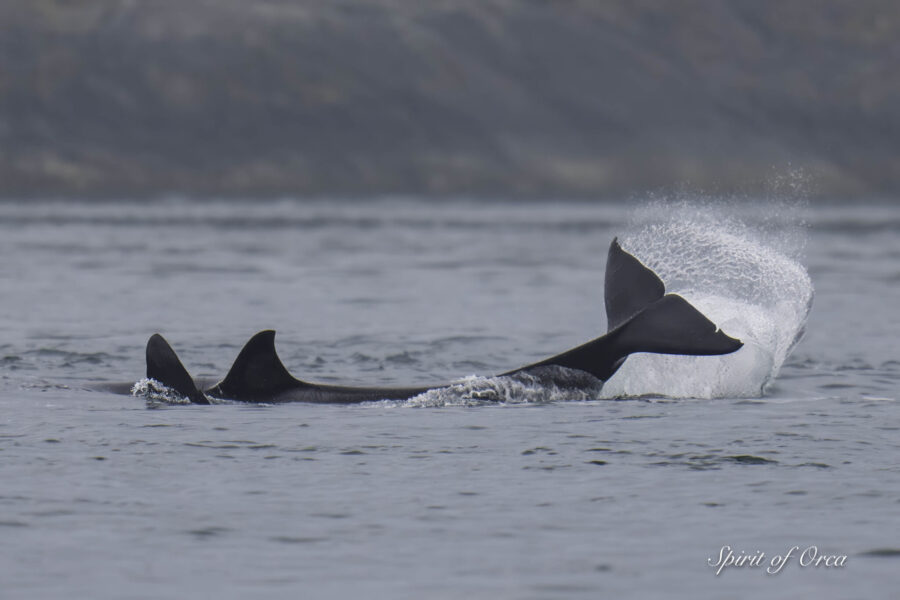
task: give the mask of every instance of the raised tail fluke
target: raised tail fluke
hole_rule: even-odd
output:
[[[742,347],[742,342],[728,336],[681,296],[669,294],[646,307],[627,321],[603,336],[566,352],[513,372],[553,365],[585,371],[605,382],[617,371],[629,354],[641,352],[692,355],[718,355],[731,353]]]
[[[604,295],[607,318],[607,330],[611,331],[622,324],[642,310],[663,297],[665,293],[665,286],[657,274],[633,256],[622,249],[617,239],[613,239],[609,249],[605,275]]]
[[[741,348],[742,342],[727,335],[697,309],[681,296],[674,294],[668,294],[640,312],[616,330],[616,340],[619,350],[626,353],[647,352],[666,354],[705,355],[718,355],[731,353]]]
[[[614,239],[610,248],[605,283],[606,306],[609,330],[606,335],[561,354],[510,373],[553,365],[582,370],[604,381],[610,378],[630,354],[641,352],[690,355],[718,355],[731,353],[742,347],[742,342],[727,335],[683,297],[675,294],[666,294],[663,282],[654,272],[628,253]]]
[[[210,394],[217,397],[249,402],[257,402],[272,398],[285,391],[306,385],[292,376],[283,365],[276,352],[274,344],[275,330],[265,330],[256,334],[245,344],[224,380],[209,390]]]
[[[705,316],[682,297],[675,294],[666,294],[664,284],[657,274],[634,256],[623,250],[615,238],[609,249],[605,280],[605,298],[609,332],[622,328],[616,338],[622,349],[631,352],[648,352],[670,354],[705,355],[716,355],[734,352],[742,346],[741,342],[724,334]]]
[[[146,349],[147,378],[155,380],[173,389],[196,404],[209,404],[209,400],[196,386],[193,380],[169,344],[160,334],[156,333],[149,338]]]

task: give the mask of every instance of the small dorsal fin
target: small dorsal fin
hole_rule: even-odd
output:
[[[270,398],[279,393],[305,384],[291,376],[280,360],[275,350],[274,344],[275,330],[265,330],[256,334],[245,344],[224,380],[211,389],[208,393],[219,397],[242,401],[256,401],[263,398]]]
[[[166,340],[160,334],[156,333],[149,338],[146,349],[147,378],[155,380],[173,389],[196,404],[209,404],[209,400],[204,395],[196,386],[190,375]]]
[[[662,298],[665,293],[664,283],[652,270],[643,264],[635,257],[622,249],[615,238],[609,248],[605,277],[605,300],[608,330],[612,330],[619,326],[652,303]]]

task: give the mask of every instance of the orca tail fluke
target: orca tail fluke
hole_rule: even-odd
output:
[[[728,336],[696,308],[681,296],[674,294],[667,294],[641,311],[616,330],[615,340],[621,351],[627,354],[638,352],[648,352],[666,354],[701,355],[718,355],[731,353],[741,348],[744,344],[739,340]]]
[[[680,296],[669,293],[645,308],[625,322],[603,336],[569,351],[507,374],[544,366],[555,365],[584,371],[603,381],[608,380],[618,369],[630,354],[641,352],[689,355],[718,355],[731,353],[742,347],[742,342],[728,336],[698,310]]]
[[[248,402],[258,402],[264,399],[270,400],[281,392],[308,384],[303,383],[292,376],[283,365],[276,352],[274,344],[275,330],[265,330],[254,335],[245,345],[239,354],[224,380],[208,391],[213,396]]]
[[[603,381],[609,380],[630,354],[640,352],[689,355],[718,355],[731,353],[742,347],[742,342],[727,335],[682,296],[665,293],[665,287],[658,275],[625,250],[614,240],[610,247],[605,282],[605,298],[608,326],[607,334],[583,345],[540,362],[506,374],[539,367],[553,365],[584,371]]]
[[[146,349],[147,378],[156,380],[177,392],[196,404],[209,404],[209,400],[205,396],[196,386],[190,375],[166,340],[160,334],[156,333],[149,338]]]
[[[607,317],[607,330],[610,331],[618,327],[645,308],[663,297],[665,293],[665,286],[657,274],[632,255],[622,249],[616,237],[610,245],[606,268],[604,287],[605,305]]]
[[[664,284],[657,274],[634,256],[623,250],[615,238],[610,246],[605,279],[605,299],[609,332],[622,328],[616,339],[621,348],[629,353],[638,352],[696,355],[716,355],[734,352],[742,346],[741,342],[724,334],[716,325],[681,296],[666,293]]]

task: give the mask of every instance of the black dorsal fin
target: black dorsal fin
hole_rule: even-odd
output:
[[[198,390],[193,380],[169,344],[160,334],[156,333],[149,338],[146,349],[147,378],[155,380],[173,389],[196,404],[209,404],[208,400],[200,390]]]
[[[607,317],[607,329],[612,331],[652,303],[662,298],[665,293],[665,287],[661,279],[649,268],[640,262],[637,258],[623,250],[615,238],[609,248],[605,279],[605,301]]]
[[[271,398],[279,393],[305,384],[291,376],[278,357],[274,344],[275,330],[265,330],[256,334],[245,344],[224,380],[208,392],[214,396],[242,401],[258,401]]]

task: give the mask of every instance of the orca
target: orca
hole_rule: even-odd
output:
[[[681,296],[667,293],[661,279],[638,259],[622,249],[615,238],[609,248],[604,287],[608,332],[602,336],[577,347],[538,362],[503,373],[499,376],[510,376],[520,373],[539,373],[546,367],[562,367],[586,372],[601,382],[608,380],[631,354],[641,352],[692,355],[719,355],[733,353],[743,346],[741,341],[727,335]],[[158,332],[149,339],[146,350],[147,378],[160,382],[196,404],[210,404],[210,398],[253,403],[272,403],[295,402],[347,404],[378,400],[405,400],[431,390],[450,386],[446,384],[421,387],[353,387],[311,383],[295,378],[285,367],[278,356],[274,346],[275,330],[265,330],[256,334],[246,343],[224,379],[205,390],[200,389],[166,340]]]

